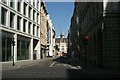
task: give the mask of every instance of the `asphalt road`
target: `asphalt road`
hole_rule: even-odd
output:
[[[67,63],[66,59],[62,58],[58,58],[56,59],[51,59],[41,62],[37,62],[37,63],[32,65],[32,64],[30,65],[21,67],[17,69],[11,70],[3,71],[2,76],[4,78],[82,78],[91,77],[91,75],[89,75],[83,72],[80,68],[72,66],[68,64]]]
[[[42,61],[38,62],[37,62],[33,64],[25,66],[23,66],[19,68],[11,70],[6,70],[2,72],[2,78],[3,80],[7,80],[8,79],[13,80],[13,78],[19,80],[17,79],[23,80],[21,79],[28,80],[28,78],[33,80],[37,79],[38,80],[44,79],[42,80],[46,79],[50,80],[51,79],[53,80],[54,78],[55,80],[58,79],[62,80],[60,79],[70,80],[76,78],[81,78],[81,80],[86,79],[92,79],[94,78],[101,79],[101,75],[97,76],[89,74],[83,71],[81,66],[74,66],[69,64],[68,60],[67,60],[62,57],[55,59],[51,59],[53,58],[40,62]],[[104,78],[103,76],[102,80]]]

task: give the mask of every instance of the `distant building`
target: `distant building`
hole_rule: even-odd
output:
[[[27,60],[40,59],[40,33],[39,35],[40,29],[40,2],[36,0],[35,2],[31,2],[30,0],[0,0],[0,27],[2,39],[2,53],[1,52],[0,54],[2,54],[2,58],[2,62],[12,61],[14,56],[14,60],[14,61]],[[14,55],[13,54],[14,51]]]
[[[66,53],[67,53],[67,45],[68,39],[63,37],[65,36],[62,34],[61,33],[60,38],[55,38],[55,43],[58,47],[59,49],[57,53],[60,57],[61,56]]]
[[[53,25],[52,20],[51,20],[49,15],[47,15],[47,57],[53,57],[55,54],[55,30]]]
[[[69,38],[69,45],[68,52],[75,55],[75,57],[79,57],[80,61],[81,61],[85,64],[90,64],[100,68],[115,70],[119,71],[120,65],[119,66],[120,62],[120,44],[120,26],[120,2],[108,2],[109,0],[104,2],[105,1],[101,2],[75,2],[75,7],[74,11],[73,16],[71,19],[71,25],[69,31],[68,40]]]

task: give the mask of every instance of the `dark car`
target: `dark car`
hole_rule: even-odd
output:
[[[63,57],[64,58],[66,59],[67,58],[67,54],[64,54]]]

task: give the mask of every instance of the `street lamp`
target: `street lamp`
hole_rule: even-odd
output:
[[[12,38],[12,42],[13,48],[13,57],[12,55],[13,59],[13,63],[12,66],[16,65],[14,63],[14,49],[15,43],[14,38]]]

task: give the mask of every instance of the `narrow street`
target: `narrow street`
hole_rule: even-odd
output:
[[[2,73],[2,79],[4,80],[8,79],[6,80],[13,79],[21,79],[21,78],[26,80],[26,79],[30,78],[28,79],[72,79],[76,78],[85,79],[94,79],[98,78],[96,79],[103,78],[101,79],[108,78],[106,79],[111,78],[117,78],[115,74],[115,76],[107,75],[100,74],[102,75],[97,75],[93,72],[95,71],[92,72],[95,74],[88,73],[88,72],[83,70],[84,67],[82,66],[76,66],[72,64],[70,64],[70,62],[67,58],[61,57],[57,57],[59,58],[51,58],[41,61],[39,61],[33,64],[22,66],[19,68],[7,70],[3,70]]]
[[[80,80],[87,79],[102,79],[100,80],[107,79],[115,79],[115,80],[120,78],[120,37],[120,1],[112,2],[109,0],[101,0],[98,2],[90,0],[91,2],[84,0],[71,0],[73,1],[67,0],[54,0],[56,1],[48,0],[0,0],[0,55],[1,59],[0,64],[3,64],[0,69],[2,80],[17,79],[22,79],[26,80],[30,79],[35,80],[46,79],[50,80],[51,79],[65,79],[70,80],[72,79],[77,80],[74,78],[80,78]]]
[[[67,63],[67,62],[64,58],[60,57],[61,58],[53,59],[49,59],[45,61],[41,62],[38,62],[32,65],[32,64],[27,66],[23,66],[17,69],[11,70],[7,70],[3,71],[2,77],[5,78],[86,78],[91,77],[91,76],[85,73],[81,70],[80,69],[80,68],[75,67],[68,64]]]

